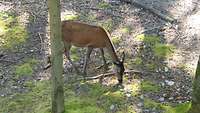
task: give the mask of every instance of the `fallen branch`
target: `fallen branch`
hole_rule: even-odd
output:
[[[100,68],[104,67],[104,64],[95,68],[98,69],[102,69]],[[107,62],[106,65],[112,64],[111,63],[111,62]]]
[[[0,62],[4,62],[13,63],[17,63],[17,61],[10,60],[4,59],[0,59]]]
[[[76,81],[86,80],[90,80],[99,79],[106,77],[115,76],[116,73],[112,72],[107,72],[109,73],[101,74],[96,76],[81,78]],[[125,74],[134,73],[147,74],[155,74],[155,72],[147,72],[136,70],[127,70],[123,73]]]
[[[145,10],[147,10],[152,13],[156,15],[162,19],[164,20],[172,23],[176,21],[175,19],[167,15],[162,14],[161,12],[153,8],[149,7],[147,7],[147,6],[140,3],[136,1],[130,0],[120,0],[121,2],[125,2],[126,3],[135,5],[136,7],[143,8]]]

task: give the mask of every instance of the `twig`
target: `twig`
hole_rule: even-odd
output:
[[[17,63],[17,61],[15,61],[11,60],[13,61],[5,59],[0,59],[0,62],[6,62],[13,63]]]
[[[101,69],[104,65],[103,63],[103,65],[96,67],[96,69]],[[107,62],[106,65],[112,64],[111,63],[111,62]]]
[[[40,32],[38,34],[40,41],[41,46],[40,51],[42,55],[42,56],[44,60],[43,50],[45,50],[44,46],[44,42]]]
[[[140,8],[144,8],[142,9],[147,10],[152,13],[156,15],[164,20],[172,23],[176,21],[175,19],[167,15],[162,14],[161,12],[153,8],[149,7],[147,7],[147,6],[140,3],[136,1],[128,0],[119,0],[122,2],[129,3],[127,4],[132,4]]]
[[[8,4],[12,4],[14,3],[4,1],[0,1],[0,3]]]
[[[87,80],[91,80],[98,79],[106,77],[114,76],[116,73],[112,72],[108,72],[110,73],[101,74],[96,76],[81,78],[76,81]],[[127,70],[123,73],[127,74],[130,73],[135,73],[148,74],[154,74],[157,72],[147,72],[136,70]]]

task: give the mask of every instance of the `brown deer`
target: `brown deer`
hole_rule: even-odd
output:
[[[84,75],[86,75],[86,70],[87,64],[90,58],[90,55],[94,47],[95,48],[100,48],[101,53],[105,67],[107,65],[105,60],[103,48],[106,48],[112,59],[112,60],[116,67],[117,75],[119,84],[121,84],[123,79],[123,74],[125,69],[123,64],[125,55],[124,52],[121,60],[119,60],[118,56],[117,56],[113,45],[109,37],[110,37],[106,30],[101,27],[97,26],[90,25],[78,22],[72,21],[62,21],[62,37],[64,44],[65,54],[67,58],[72,65],[76,70],[78,73],[79,71],[78,70],[72,61],[70,57],[70,49],[72,45],[78,47],[87,47],[87,52],[86,54],[84,63],[83,70]]]

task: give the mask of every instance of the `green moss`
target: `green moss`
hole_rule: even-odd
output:
[[[187,102],[185,103],[179,104],[174,107],[167,105],[163,105],[160,107],[166,111],[163,113],[187,113],[188,109],[189,110],[191,106],[191,102]]]
[[[157,67],[158,66],[154,63],[150,63],[145,65],[147,68],[147,69],[152,71],[156,69]]]
[[[78,20],[79,19],[79,15],[72,14],[70,15],[66,15],[64,16],[64,20]]]
[[[153,109],[154,108],[159,109],[164,111],[164,113],[188,113],[186,112],[190,109],[191,105],[191,102],[188,102],[176,105],[177,106],[173,107],[167,104],[163,104],[147,98],[145,98],[144,101],[144,107],[149,109]]]
[[[13,16],[13,14],[4,12],[0,12],[0,47],[4,48],[5,49],[13,49],[13,47],[14,47],[25,42],[28,36],[28,34],[24,26],[20,25],[16,16]]]
[[[130,33],[132,29],[130,28],[132,27],[129,26],[121,28],[121,30],[119,30],[123,33]]]
[[[133,62],[135,65],[141,65],[142,63],[142,59],[140,57],[136,57]]]
[[[116,90],[118,89],[113,89],[112,87],[108,87],[100,85],[101,84],[83,83],[85,84],[80,84],[80,88],[83,87],[87,88],[86,93],[86,95],[80,94],[76,92],[82,90],[73,87],[75,86],[71,85],[66,85],[65,88],[65,109],[66,113],[106,113],[110,112],[110,106],[113,105],[117,106],[116,109],[116,113],[126,113],[128,112],[128,108],[125,104],[125,98],[123,92]],[[25,82],[24,86],[30,91],[26,93],[16,94],[11,97],[0,97],[0,112],[3,113],[51,113],[51,89],[49,80],[45,81],[29,81]],[[130,108],[129,111],[131,111]]]
[[[33,67],[39,62],[35,59],[28,59],[27,58],[26,63],[19,65],[15,66],[15,72],[17,76],[17,78],[21,76],[29,76],[33,74]]]
[[[159,57],[160,58],[167,57],[171,55],[174,51],[175,47],[173,45],[163,44],[156,44],[153,48],[153,49],[155,56]]]
[[[16,67],[15,73],[16,73],[18,77],[21,76],[28,75],[32,75],[33,71],[33,70],[30,64],[28,63],[24,63],[24,64],[17,66]]]
[[[99,8],[106,9],[111,7],[112,6],[108,3],[104,1],[102,1],[98,3],[97,6]]]
[[[104,113],[105,111],[97,106],[96,101],[95,99],[87,97],[82,98],[73,96],[74,97],[71,97],[66,100],[65,107],[67,113],[81,113],[79,112],[86,113]]]
[[[121,38],[116,36],[112,37],[112,40],[113,44],[117,45],[121,42]]]
[[[160,86],[150,81],[142,81],[141,86],[141,90],[143,91],[147,91],[156,92],[160,91]]]
[[[161,109],[161,105],[163,105],[153,100],[146,98],[144,100],[144,107],[150,109],[156,108],[157,109]]]
[[[120,111],[124,109],[126,106],[122,105],[126,102],[124,101],[125,99],[124,94],[122,92],[118,91],[112,91],[114,92],[109,91],[105,93],[104,92],[103,96],[100,97],[101,103],[101,105],[99,105],[107,111],[109,111],[110,108],[108,108],[112,105],[117,105],[121,106],[121,110],[120,109],[117,111]]]
[[[139,34],[141,35],[137,35],[136,38],[137,41],[141,41],[145,43],[153,44],[160,43],[161,40],[159,36],[151,35]]]
[[[128,87],[129,87],[128,91],[129,89],[131,91],[131,95],[134,96],[138,96],[140,94],[141,86],[139,83],[133,83],[127,86]]]
[[[107,30],[107,31],[111,31],[113,27],[113,20],[112,19],[108,19],[106,20],[105,20],[102,22],[98,24]]]
[[[13,95],[15,96],[9,97],[0,97],[0,112],[3,113],[50,113],[50,91],[49,82],[45,81],[43,82],[32,82],[31,89],[30,87],[30,92],[26,93],[18,94]],[[31,84],[30,82],[29,84]]]

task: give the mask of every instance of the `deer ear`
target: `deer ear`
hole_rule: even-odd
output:
[[[122,55],[121,62],[123,63],[125,59],[125,52],[123,50]]]

